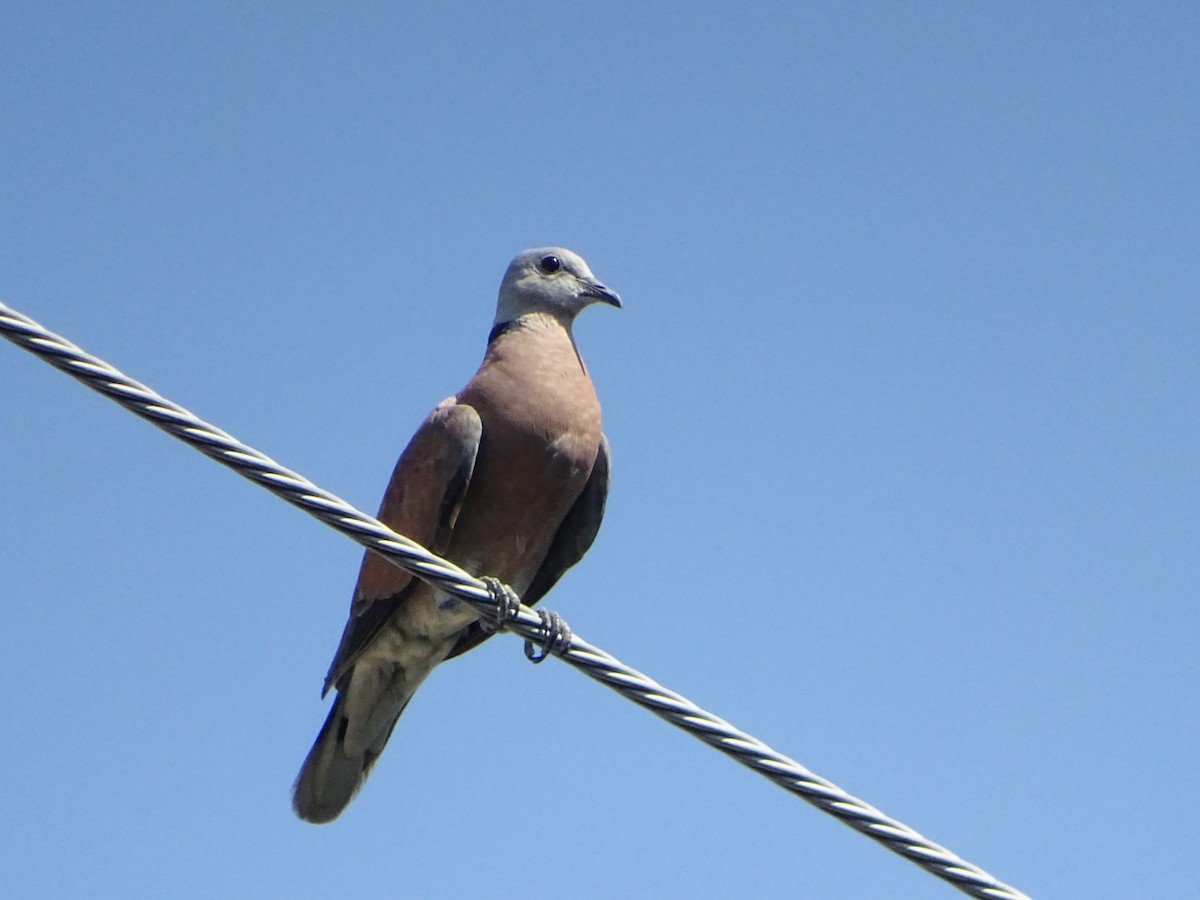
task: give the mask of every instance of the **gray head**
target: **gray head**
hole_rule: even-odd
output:
[[[515,257],[507,269],[500,288],[495,324],[507,323],[530,313],[548,314],[568,326],[580,310],[597,301],[620,307],[620,298],[596,279],[583,259],[575,253],[562,248],[549,247],[526,250]]]

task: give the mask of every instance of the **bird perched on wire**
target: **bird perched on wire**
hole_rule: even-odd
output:
[[[601,429],[600,404],[571,332],[576,314],[596,301],[620,307],[619,296],[599,282],[581,257],[563,248],[525,250],[511,261],[501,284],[495,318],[481,368],[458,394],[440,403],[420,426],[397,463],[377,516],[383,523],[477,576],[493,576],[512,587],[527,605],[535,604],[592,545],[603,515],[609,482],[609,448]],[[316,823],[331,822],[345,809],[375,763],[414,692],[435,666],[478,645],[487,635],[474,608],[368,552],[361,565],[348,621],[324,684],[337,692],[331,710],[294,783],[293,806],[300,818]]]

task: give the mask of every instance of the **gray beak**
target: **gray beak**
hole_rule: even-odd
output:
[[[580,293],[580,296],[590,297],[620,309],[622,305],[618,294],[608,288],[600,282],[583,280],[582,282],[583,288]]]

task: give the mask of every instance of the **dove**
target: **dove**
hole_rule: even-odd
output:
[[[595,302],[621,307],[620,297],[597,279],[580,256],[560,247],[525,250],[511,261],[501,283],[495,317],[481,366],[462,390],[438,405],[420,425],[395,466],[377,516],[383,523],[478,577],[491,576],[510,586],[528,606],[538,602],[589,549],[599,530],[609,489],[610,451],[601,427],[600,403],[571,331],[576,315]],[[324,691],[335,690],[335,700],[294,784],[293,806],[300,819],[327,824],[341,814],[363,784],[416,690],[436,666],[477,646],[488,636],[475,609],[371,553],[365,553],[353,593],[350,616],[326,678]]]

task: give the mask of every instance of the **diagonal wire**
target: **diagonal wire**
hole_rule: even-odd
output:
[[[0,302],[0,334],[136,414],[402,568],[471,604],[486,619],[495,620],[501,605],[485,583],[405,537],[392,532],[385,525],[197,416]],[[568,647],[558,655],[575,668],[678,727],[973,897],[1028,900],[1027,896],[804,767],[573,634]],[[551,626],[532,609],[521,604],[519,612],[510,612],[505,626],[527,640],[544,645],[552,641]]]

